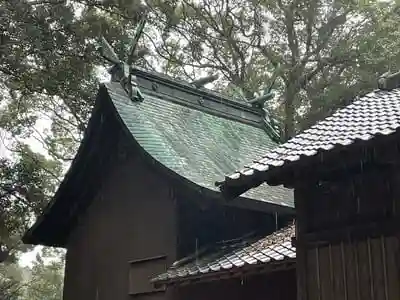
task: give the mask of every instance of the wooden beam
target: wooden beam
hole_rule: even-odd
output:
[[[306,248],[304,247],[302,242],[304,238],[303,237],[307,229],[306,220],[307,216],[306,211],[307,191],[307,187],[300,187],[295,189],[294,193],[296,212],[297,210],[296,231],[296,259],[297,267],[296,271],[297,279],[297,300],[308,300],[307,283],[306,279],[307,277],[307,255]]]
[[[130,264],[136,264],[150,262],[152,261],[165,259],[168,257],[165,255],[159,255],[157,256],[147,257],[139,259],[131,260],[127,262]]]
[[[308,233],[304,234],[301,241],[297,240],[297,244],[301,243],[304,245],[311,246],[311,247],[344,242],[348,241],[363,240],[368,238],[372,238],[382,236],[389,236],[399,232],[400,220],[397,218],[391,218],[391,219],[368,223],[351,226],[347,226],[340,228],[338,228],[316,232]]]

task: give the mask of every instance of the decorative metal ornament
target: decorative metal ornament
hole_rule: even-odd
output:
[[[134,62],[135,58],[139,58],[141,55],[135,55],[135,51],[140,37],[143,31],[146,22],[145,15],[140,20],[133,39],[130,52],[126,63],[120,60],[114,50],[111,46],[103,36],[101,36],[100,43],[101,45],[99,49],[101,56],[113,65],[108,71],[111,75],[111,82],[119,82],[126,92],[132,101],[143,101],[144,99],[143,95],[138,87],[135,76],[131,75],[131,67]]]
[[[190,83],[193,84],[196,88],[200,88],[204,86],[204,85],[215,81],[218,80],[219,76],[215,74],[213,75],[212,75],[197,79]]]

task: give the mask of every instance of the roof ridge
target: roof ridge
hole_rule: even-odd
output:
[[[151,72],[134,66],[131,70],[136,79],[135,81],[139,88],[151,96],[161,98],[167,101],[174,102],[180,105],[189,107],[211,114],[241,122],[263,129],[265,132],[274,142],[279,143],[280,139],[279,131],[276,127],[276,123],[273,117],[263,108],[254,107],[249,103],[236,101],[224,94],[208,89],[202,87],[200,88],[188,82],[173,78],[167,75],[152,71]]]
[[[245,102],[241,102],[234,100],[226,94],[210,89],[203,87],[199,88],[187,81],[170,76],[159,72],[153,71],[149,71],[135,66],[132,70],[133,74],[140,77],[144,75],[151,77],[156,78],[162,81],[169,82],[180,85],[188,89],[186,91],[196,94],[200,93],[208,95],[211,98],[218,98],[223,101],[228,105],[230,104],[235,106],[239,106],[245,109],[251,110],[252,112],[262,114],[262,110],[256,108]]]

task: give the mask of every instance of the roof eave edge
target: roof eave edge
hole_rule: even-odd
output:
[[[168,286],[181,285],[187,285],[199,283],[209,281],[215,280],[222,276],[225,277],[220,279],[230,279],[235,278],[239,276],[251,274],[266,274],[271,273],[275,271],[281,271],[281,269],[272,269],[270,264],[258,263],[260,264],[249,265],[246,267],[240,267],[233,270],[225,270],[203,274],[190,275],[185,277],[180,277],[169,279],[158,280],[154,278],[149,281],[156,286],[160,286],[164,285]],[[289,270],[295,268],[296,262],[296,258],[288,258],[281,261],[277,261],[274,265],[283,266],[283,269]]]
[[[47,205],[44,210],[31,227],[26,231],[22,237],[23,244],[42,245],[60,247],[64,247],[63,243],[50,243],[44,242],[39,238],[34,237],[36,231],[42,226],[43,222],[45,222],[46,216],[51,214],[54,204],[60,199],[61,195],[67,184],[70,178],[75,174],[78,167],[78,163],[82,158],[82,152],[86,145],[86,141],[92,130],[91,121],[95,115],[97,115],[99,108],[100,95],[105,92],[105,85],[100,83],[98,92],[96,96],[96,102],[92,110],[91,116],[88,122],[88,125],[85,130],[83,138],[79,146],[76,154],[70,166],[58,188],[54,196]]]

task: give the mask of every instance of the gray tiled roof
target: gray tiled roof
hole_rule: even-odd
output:
[[[190,280],[194,276],[211,275],[214,273],[240,271],[241,268],[248,266],[282,262],[295,259],[296,255],[296,250],[292,245],[292,239],[295,235],[295,226],[291,225],[272,234],[258,239],[245,239],[234,242],[223,242],[210,248],[199,251],[197,257],[193,255],[177,262],[164,273],[159,275],[152,280],[154,282],[170,282]]]
[[[319,122],[303,132],[299,134],[285,143],[271,150],[267,149],[264,154],[252,164],[226,177],[225,181],[222,185],[229,188],[229,184],[239,180],[247,180],[261,173],[266,172],[272,168],[278,168],[300,160],[305,157],[315,156],[319,153],[329,151],[340,146],[348,146],[360,140],[368,141],[378,135],[388,135],[394,133],[400,126],[400,88],[391,90],[377,90],[366,95],[354,101],[352,104],[337,111],[331,116]],[[257,157],[258,153],[254,153],[253,157]]]
[[[141,102],[134,102],[129,99],[119,83],[106,83],[106,87],[109,95],[119,115],[130,132],[143,149],[159,162],[171,170],[199,186],[212,190],[219,191],[214,182],[227,174],[236,170],[255,155],[261,155],[265,150],[273,148],[277,145],[262,128],[210,113],[160,97],[156,93],[151,94],[145,88],[141,89],[145,99]],[[291,190],[280,187],[273,187],[264,185],[246,192],[243,196],[249,198],[286,206],[293,207],[293,194]]]

